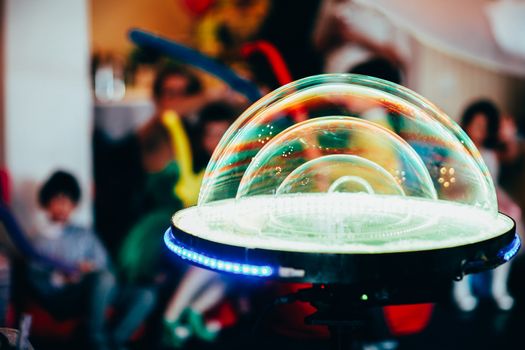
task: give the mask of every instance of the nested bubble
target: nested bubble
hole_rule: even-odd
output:
[[[244,173],[237,192],[237,198],[249,196],[268,194],[326,192],[345,192],[345,188],[350,192],[360,192],[403,195],[435,199],[437,195],[430,175],[418,154],[399,136],[381,126],[365,120],[349,117],[322,117],[303,122],[287,129],[269,141],[253,159]]]
[[[283,181],[276,190],[276,195],[292,193],[327,193],[340,192],[397,195],[401,196],[405,195],[404,191],[397,179],[393,175],[377,164],[360,156],[345,154],[337,154],[323,156],[308,161],[291,172]]]
[[[306,240],[326,240],[342,243],[348,240],[366,242],[405,234],[428,223],[429,217],[417,216],[410,212],[394,213],[377,206],[378,201],[370,201],[368,196],[408,196],[432,199],[438,198],[430,175],[418,154],[399,136],[380,125],[361,119],[349,117],[322,117],[305,121],[285,130],[271,140],[261,149],[248,166],[240,183],[237,195],[239,207],[247,205],[244,199],[267,195],[286,196],[290,200],[261,202],[260,212],[255,216],[248,214],[239,216],[234,222],[237,230],[254,234],[283,239]],[[331,194],[331,201],[324,201],[321,197],[308,195],[320,193]],[[262,208],[266,203],[272,208]]]
[[[493,183],[479,153],[465,134],[452,120],[423,98],[403,87],[376,79],[357,75],[325,75],[304,79],[288,85],[263,98],[246,111],[235,123],[221,141],[208,166],[199,198],[199,205],[237,196],[241,182],[249,168],[253,167],[252,160],[257,159],[260,151],[277,136],[295,125],[306,120],[336,115],[353,117],[367,120],[396,134],[417,154],[429,175],[438,198],[475,206],[496,216],[497,208]],[[378,163],[389,172],[389,165]],[[392,176],[403,177],[401,173]],[[333,136],[326,134],[328,139]],[[412,192],[411,196],[419,194]]]

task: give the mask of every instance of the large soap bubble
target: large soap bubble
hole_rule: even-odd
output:
[[[365,120],[348,117],[324,117],[305,121],[287,129],[272,139],[259,151],[245,171],[237,192],[237,198],[263,194],[281,194],[293,192],[307,193],[314,192],[331,192],[353,187],[352,184],[367,190],[368,193],[405,195],[436,199],[437,195],[431,177],[417,153],[401,138],[394,133],[379,125]]]
[[[283,87],[261,99],[246,111],[229,129],[214,153],[205,174],[197,208],[190,208],[175,215],[174,224],[185,231],[200,237],[232,245],[282,250],[345,253],[370,252],[391,252],[441,248],[488,239],[509,230],[513,224],[511,220],[498,214],[494,185],[486,167],[474,145],[457,124],[429,102],[406,88],[377,79],[356,75],[323,75],[300,80]]]

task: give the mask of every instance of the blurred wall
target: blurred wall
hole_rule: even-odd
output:
[[[30,227],[35,214],[37,186],[54,170],[60,168],[73,172],[81,181],[83,196],[78,219],[83,222],[89,222],[91,218],[91,164],[90,145],[91,123],[91,100],[89,80],[88,7],[87,0],[5,0],[5,102],[6,162],[13,181],[13,207],[25,227]]]
[[[100,51],[127,54],[132,47],[132,45],[127,38],[127,33],[130,28],[136,27],[154,32],[188,44],[191,40],[191,29],[193,18],[183,4],[183,0],[90,0],[91,24],[91,31],[93,50]]]
[[[443,110],[455,120],[459,119],[463,110],[470,102],[481,97],[491,98],[504,111],[514,115],[520,123],[524,123],[525,115],[525,77],[514,77],[487,67],[458,58],[419,43],[415,45],[414,69],[411,87],[420,94],[427,98]]]

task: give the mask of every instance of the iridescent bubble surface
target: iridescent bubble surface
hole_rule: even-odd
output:
[[[223,243],[271,249],[346,253],[406,251],[437,248],[469,243],[493,237],[511,229],[513,221],[498,214],[494,187],[487,169],[474,145],[457,124],[426,100],[406,88],[377,79],[356,75],[321,75],[300,80],[283,87],[261,99],[240,116],[224,136],[214,153],[205,174],[197,207],[181,211],[173,219],[176,226],[194,235]]]

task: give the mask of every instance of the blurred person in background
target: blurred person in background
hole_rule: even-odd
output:
[[[169,66],[160,70],[153,86],[153,93],[156,104],[156,113],[148,123],[138,131],[141,161],[144,175],[142,191],[145,210],[137,218],[123,242],[119,255],[120,265],[127,280],[152,282],[158,269],[159,255],[162,251],[162,236],[173,213],[196,202],[200,183],[196,178],[203,169],[194,167],[194,157],[201,157],[199,143],[195,141],[196,134],[200,128],[198,114],[194,112],[192,105],[183,98],[189,94],[191,99],[201,93],[202,87],[197,77],[188,71],[178,67]],[[189,177],[191,184],[187,185],[183,177]],[[184,199],[176,192],[183,192]]]
[[[154,117],[159,117],[165,110],[172,110],[177,112],[180,116],[189,121],[190,124],[195,124],[198,118],[197,113],[203,104],[204,92],[203,86],[198,76],[192,71],[184,67],[174,63],[165,63],[159,70],[153,83],[153,97],[156,109]]]
[[[70,221],[80,199],[81,191],[76,178],[67,172],[57,171],[44,183],[40,190],[38,200],[45,214],[38,228],[38,233],[34,239],[35,249],[41,254],[61,262],[66,266],[71,266],[72,270],[66,271],[55,269],[35,263],[31,264],[29,271],[29,280],[38,298],[53,315],[62,318],[84,315],[87,339],[90,347],[94,349],[119,348],[123,346],[148,313],[152,305],[152,299],[146,292],[128,290],[123,294],[118,294],[119,302],[123,302],[118,322],[110,333],[106,318],[106,312],[117,296],[117,287],[115,278],[110,269],[110,261],[105,249],[93,231],[87,228],[78,226]]]
[[[149,121],[137,131],[137,137],[139,142],[142,167],[147,178],[150,174],[156,177],[169,168],[176,158],[186,155],[176,153],[189,153],[194,146],[191,142],[198,122],[198,110],[205,100],[203,87],[198,77],[191,71],[177,65],[169,64],[160,69],[153,84],[153,96],[155,103],[155,113]],[[176,137],[188,139],[190,143],[188,149],[177,150],[175,146]],[[151,209],[156,207],[156,203],[148,203]],[[154,191],[148,192],[155,195]]]
[[[177,285],[182,273],[186,268],[184,263],[177,262],[172,264],[167,261],[172,254],[167,253],[162,238],[171,216],[175,211],[196,203],[196,198],[189,202],[185,199],[179,197],[179,193],[186,193],[178,187],[192,185],[197,194],[207,164],[215,148],[233,120],[238,116],[238,109],[228,104],[221,102],[214,102],[207,105],[198,113],[199,117],[194,133],[193,147],[191,147],[189,139],[179,135],[182,140],[172,143],[172,138],[177,136],[170,133],[169,129],[164,133],[159,133],[150,150],[152,157],[158,151],[165,152],[172,157],[167,166],[162,172],[150,176],[146,189],[148,195],[155,199],[155,209],[143,216],[131,230],[124,242],[119,257],[119,266],[125,277],[129,282],[158,287],[160,296],[159,308],[165,307],[164,299],[171,297],[171,292]],[[199,290],[192,290],[182,298],[176,298],[177,303],[183,302],[182,310],[186,308],[185,298],[193,299]],[[190,176],[196,178],[194,187],[192,181],[188,182],[180,181],[183,176]],[[169,345],[177,344],[178,339],[168,338]],[[192,335],[204,334],[205,329],[202,325],[199,332]],[[211,333],[207,333],[202,339],[210,339]],[[177,152],[179,157],[173,158]],[[179,129],[181,124],[175,124]],[[189,276],[183,279],[188,280]]]
[[[312,43],[312,38],[315,20],[319,9],[320,0],[288,0],[286,1],[272,1],[268,15],[262,25],[259,32],[255,35],[253,39],[267,41],[274,45],[281,54],[290,69],[290,73],[293,79],[297,79],[321,73],[321,58],[317,53]]]
[[[206,111],[220,109],[227,110],[222,114],[231,117],[233,110],[226,105],[216,103],[205,107],[200,115],[200,119],[196,126],[196,131],[194,135],[198,139],[193,141],[194,147],[190,145],[191,139],[187,138],[178,143],[179,149],[175,150],[170,131],[163,127],[159,127],[156,133],[150,134],[150,139],[143,149],[143,158],[155,158],[160,157],[168,164],[160,171],[149,174],[145,187],[146,196],[150,201],[151,210],[146,215],[142,216],[126,238],[120,252],[120,265],[124,268],[127,278],[140,281],[149,280],[158,272],[159,255],[163,247],[162,236],[173,213],[192,203],[185,204],[175,190],[179,183],[182,174],[190,173],[197,178],[202,178],[203,172],[214,148],[229,125],[231,119],[222,120],[218,117],[208,120],[209,115]],[[180,163],[175,157],[175,152],[188,153],[184,156],[192,161]],[[200,183],[191,191],[198,192]],[[184,146],[179,145],[186,142]]]
[[[205,341],[213,341],[222,327],[219,321],[206,322],[203,315],[222,301],[226,293],[228,285],[224,277],[217,273],[196,267],[189,267],[169,302],[164,314],[165,341],[169,346],[178,347],[182,346],[186,340],[193,336]],[[239,110],[223,102],[216,102],[209,104],[202,109],[199,115],[199,126],[200,134],[197,140],[197,151],[194,157],[194,171],[200,169],[201,179],[204,170],[215,149],[232,122],[239,114]]]
[[[313,37],[314,45],[324,58],[324,71],[330,73],[340,73],[350,71],[357,65],[376,57],[380,57],[389,61],[393,64],[404,69],[410,56],[410,47],[407,35],[390,22],[384,15],[352,0],[324,0],[319,11]]]
[[[523,186],[523,178],[525,167],[525,143],[522,136],[519,133],[515,118],[508,114],[502,115],[501,124],[499,131],[499,136],[504,148],[504,152],[499,152],[499,157],[501,164],[501,169],[499,177],[499,181],[503,187],[507,189],[516,199],[521,199],[520,203],[523,208],[523,202],[525,186]],[[522,234],[523,232],[518,232]]]
[[[155,209],[158,200],[155,193],[147,188],[172,176],[173,168],[170,164],[174,157],[169,130],[162,121],[162,115],[167,111],[173,111],[183,126],[182,132],[190,138],[197,120],[196,112],[204,99],[202,85],[198,77],[191,71],[173,64],[168,64],[160,68],[154,81],[152,92],[155,104],[155,113],[148,122],[137,131],[116,142],[110,140],[99,130],[95,130],[94,139],[96,198],[95,213],[97,229],[100,233],[112,256],[116,256],[126,235],[142,216]],[[180,204],[171,197],[167,197],[173,208],[180,208]]]
[[[523,141],[518,131],[515,118],[508,114],[503,114],[501,117],[501,121],[499,131],[499,138],[503,146],[503,151],[499,153],[499,157],[502,167],[512,166],[519,162],[523,154]],[[501,176],[503,179],[504,175],[502,172]]]
[[[463,113],[461,120],[462,127],[478,149],[495,183],[499,210],[515,219],[517,223],[517,231],[520,232],[522,227],[521,220],[521,209],[499,185],[500,163],[516,160],[516,134],[509,130],[509,121],[502,118],[498,107],[489,100],[479,100],[470,104]],[[480,285],[480,293],[493,298],[500,310],[510,310],[513,306],[514,300],[509,293],[507,286],[510,264],[504,264],[493,271],[465,277],[462,281],[455,283],[453,292],[455,300],[459,308],[464,311],[473,311],[479,302],[473,291],[473,284]],[[488,286],[483,284],[483,280],[491,280]]]

